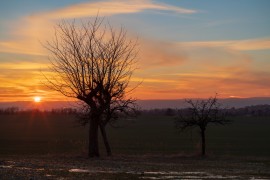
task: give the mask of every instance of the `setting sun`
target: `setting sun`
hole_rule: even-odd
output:
[[[42,99],[38,96],[34,97],[34,99],[35,102],[40,102],[41,100]]]

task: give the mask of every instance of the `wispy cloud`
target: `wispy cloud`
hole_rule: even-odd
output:
[[[49,12],[41,13],[37,16],[45,17],[51,19],[72,18],[95,16],[99,10],[99,12],[101,16],[106,16],[116,14],[135,13],[140,12],[146,10],[152,10],[171,11],[176,13],[187,14],[191,14],[196,13],[199,11],[170,5],[163,3],[158,3],[154,2],[151,0],[108,0],[110,1],[106,1],[90,2],[77,4],[62,8],[54,10]]]
[[[173,74],[167,77],[170,81],[174,80],[173,84],[164,80],[164,76],[156,79],[157,81],[162,78],[158,84],[151,82],[153,81],[146,82],[145,81],[141,87],[140,86],[137,94],[139,98],[144,99],[164,99],[189,98],[195,98],[199,97],[206,98],[217,92],[219,93],[222,98],[227,98],[233,96],[242,97],[269,96],[270,78],[270,73],[266,72],[261,72],[244,69],[239,68],[238,71],[231,72],[227,71],[226,73],[220,71],[224,70],[220,69],[211,73],[200,72],[196,73],[188,74]]]
[[[263,38],[240,40],[208,41],[180,42],[176,43],[143,38],[139,37],[140,44],[139,69],[131,80],[131,85],[143,81],[142,85],[135,90],[135,97],[142,99],[167,99],[197,97],[207,97],[216,92],[222,93],[223,97],[236,96],[246,97],[253,96],[267,96],[269,91],[270,74],[266,72],[259,73],[268,69],[266,65],[258,73],[254,69],[255,65],[253,56],[250,56],[250,50],[266,50],[270,49],[270,37]],[[99,16],[110,16],[119,14],[138,13],[149,10],[161,13],[168,13],[176,15],[181,14],[191,14],[198,13],[198,10],[188,9],[159,2],[152,0],[106,0],[102,1],[92,1],[73,5],[49,11],[32,14],[31,16],[22,17],[14,27],[12,34],[12,39],[0,42],[0,52],[7,52],[15,54],[29,54],[24,56],[32,56],[28,60],[17,58],[17,60],[10,62],[1,57],[0,68],[1,73],[0,78],[1,85],[0,90],[0,97],[9,97],[9,99],[16,99],[15,94],[19,97],[26,99],[35,94],[40,94],[49,97],[53,99],[62,97],[43,86],[40,80],[42,79],[39,69],[45,67],[47,63],[45,55],[47,54],[40,43],[50,39],[53,34],[53,24],[61,19],[69,19],[96,16],[99,11]],[[222,22],[218,21],[217,23],[207,24],[209,26],[215,26]],[[24,64],[19,62],[24,60]]]
[[[100,1],[77,4],[62,8],[35,14],[20,18],[11,31],[12,39],[0,42],[0,52],[16,54],[20,57],[22,53],[30,57],[26,62],[18,60],[17,64],[10,63],[6,60],[0,64],[0,69],[2,73],[0,77],[3,86],[7,87],[12,90],[19,92],[18,88],[21,92],[16,95],[27,98],[38,91],[45,90],[40,81],[41,78],[39,70],[47,65],[45,61],[46,50],[41,46],[40,42],[44,42],[52,37],[53,33],[53,24],[61,19],[70,18],[77,18],[95,16],[98,11],[100,16],[108,16],[116,14],[134,13],[141,12],[145,10],[168,11],[175,13],[187,14],[196,13],[197,11],[155,2],[150,0],[118,0],[112,1]],[[143,48],[140,62],[144,68],[149,67],[155,67],[168,64],[177,64],[182,62],[183,60],[182,54],[175,49],[174,45],[170,45],[165,43],[143,40],[142,44]],[[4,88],[0,87],[0,94],[9,96],[10,99],[13,99],[13,91],[9,92]],[[154,83],[159,82],[163,80],[145,79],[145,82]],[[37,58],[37,55],[43,55],[38,57],[38,59],[43,59],[43,62],[32,60]],[[42,95],[53,93],[47,89],[46,92],[40,93]],[[58,97],[54,93],[52,97]],[[35,91],[31,94],[29,94],[30,91]],[[141,80],[141,78],[136,80]]]
[[[38,70],[43,69],[48,66],[48,63],[42,63],[26,62],[17,62],[16,64],[12,63],[1,63],[0,70],[10,69],[11,70]]]
[[[187,60],[187,56],[186,56],[184,51],[175,44],[170,42],[161,41],[157,41],[148,39],[141,39],[140,42],[140,51],[139,62],[141,66],[143,66],[144,69],[160,67],[174,66],[179,65],[183,63]]]
[[[178,43],[182,46],[187,47],[211,47],[216,48],[214,47],[221,48],[227,48],[235,50],[243,51],[254,50],[259,50],[270,49],[270,38],[257,38],[259,39],[255,39],[237,40],[219,41],[206,41],[188,42],[184,42]]]
[[[38,40],[34,41],[31,41],[34,39],[28,39],[26,40],[8,41],[0,42],[0,52],[13,53],[21,54],[36,55],[45,55],[44,50]]]
[[[117,14],[136,13],[141,12],[146,10],[169,11],[176,13],[187,14],[197,13],[199,11],[170,5],[163,3],[158,3],[151,0],[107,0],[101,1],[81,3],[76,4],[54,10],[36,13],[29,16],[22,17],[16,24],[17,24],[11,32],[13,36],[12,40],[0,41],[0,52],[18,53],[23,54],[42,55],[46,54],[44,50],[40,45],[40,41],[42,42],[49,39],[54,33],[52,28],[56,21],[64,19],[70,19],[87,17],[96,16],[98,12],[100,16],[108,16]],[[18,31],[18,27],[20,30]]]

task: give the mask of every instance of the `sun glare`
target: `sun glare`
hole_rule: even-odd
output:
[[[34,97],[34,99],[35,102],[40,102],[41,100],[42,99],[38,96]]]

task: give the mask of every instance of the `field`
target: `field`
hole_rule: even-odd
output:
[[[206,179],[229,178],[227,179],[270,178],[270,117],[234,117],[232,124],[225,126],[209,126],[207,130],[207,157],[203,158],[199,157],[200,149],[200,144],[197,129],[181,133],[174,128],[174,118],[169,116],[144,115],[137,118],[125,121],[120,121],[117,128],[109,128],[108,133],[113,152],[113,157],[106,157],[101,139],[100,146],[102,157],[98,159],[87,159],[87,127],[79,127],[74,116],[68,115],[33,113],[32,114],[10,115],[0,115],[0,179],[15,179],[19,177],[43,179],[49,179],[62,178],[67,179],[86,178],[121,179],[125,178],[162,179],[202,178]]]

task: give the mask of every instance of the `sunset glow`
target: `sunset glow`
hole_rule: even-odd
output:
[[[41,99],[39,96],[35,96],[37,97],[34,97],[34,101],[38,103],[39,101],[40,103]]]
[[[216,2],[208,0],[201,2],[193,0],[174,1],[156,0],[113,0],[92,1],[74,0],[62,1],[57,3],[51,0],[39,2],[29,0],[25,2],[18,1],[16,5],[9,1],[2,2],[0,9],[1,18],[0,41],[0,101],[27,101],[37,93],[47,101],[60,101],[66,97],[50,89],[46,85],[44,75],[53,74],[48,68],[50,64],[48,51],[42,46],[47,40],[51,40],[54,34],[54,25],[62,20],[93,18],[99,12],[100,17],[105,17],[113,27],[118,28],[122,26],[127,30],[128,37],[132,39],[138,38],[138,43],[140,47],[137,68],[130,82],[131,88],[142,82],[131,95],[138,99],[168,99],[191,98],[205,98],[218,92],[222,98],[238,97],[242,98],[253,97],[270,97],[270,25],[269,21],[270,13],[270,1],[242,0],[237,1],[233,0]],[[33,101],[40,102],[40,97],[36,96]]]

